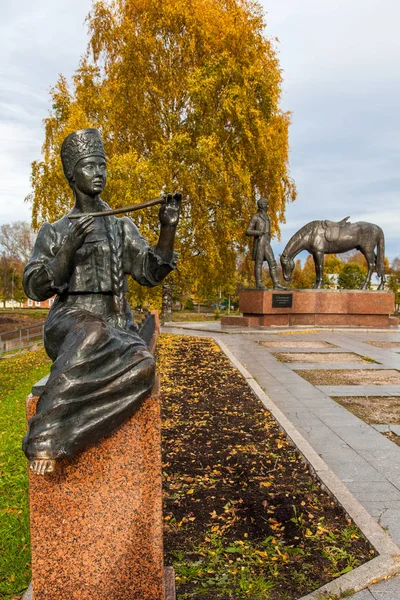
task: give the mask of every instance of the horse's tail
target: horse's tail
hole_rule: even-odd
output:
[[[384,277],[384,264],[385,248],[385,244],[384,235],[382,230],[380,230],[380,233],[377,246],[377,259],[376,263],[377,273],[380,277]]]

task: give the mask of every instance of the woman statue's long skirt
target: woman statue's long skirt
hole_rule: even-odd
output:
[[[24,437],[23,448],[28,458],[42,455],[54,459],[73,456],[83,448],[110,433],[135,412],[154,385],[155,365],[154,358],[134,328],[130,307],[126,306],[127,330],[117,327],[117,319],[113,307],[113,295],[101,294],[70,294],[58,297],[52,307],[45,325],[44,341],[46,350],[53,362],[48,382],[38,402],[36,415],[29,421],[29,433]]]

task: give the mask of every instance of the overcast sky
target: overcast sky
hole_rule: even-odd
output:
[[[400,3],[394,0],[262,0],[267,16],[267,34],[280,40],[278,47],[284,78],[283,108],[293,111],[290,135],[291,147],[290,166],[298,188],[298,200],[287,208],[287,223],[282,225],[282,240],[285,244],[291,235],[308,221],[319,218],[337,220],[349,215],[354,220],[366,220],[379,224],[386,234],[386,252],[390,259],[399,254],[400,211],[398,197],[400,186],[399,162],[400,158],[400,37],[398,33],[400,18]],[[0,131],[2,142],[0,146],[0,224],[22,219],[30,221],[30,208],[23,200],[30,190],[30,161],[39,158],[44,136],[42,121],[49,111],[49,88],[56,82],[59,72],[70,78],[88,42],[84,22],[92,0],[14,0],[8,4],[3,0],[0,27]],[[274,242],[276,252],[282,251],[283,245]]]

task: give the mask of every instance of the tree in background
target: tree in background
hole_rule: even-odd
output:
[[[359,289],[362,285],[367,275],[367,269],[361,266],[357,263],[345,263],[338,277],[338,287],[341,289]]]
[[[27,222],[18,221],[13,223],[1,225],[0,230],[0,298],[5,306],[6,301],[13,300],[21,302],[26,298],[22,285],[22,279],[23,271],[33,250],[35,235]]]
[[[354,250],[341,254],[340,257],[342,264],[346,264],[353,263],[357,264],[363,268],[368,272],[368,265],[366,260],[364,256],[360,251]],[[384,260],[384,271],[387,275],[391,270],[389,260],[385,255]]]
[[[290,287],[294,289],[311,289],[315,283],[316,277],[314,261],[312,255],[308,254],[305,262],[303,267],[301,263],[301,259],[297,259],[293,273],[291,282]],[[324,276],[324,282],[328,286],[329,282]]]
[[[387,280],[387,285],[388,289],[394,292],[395,296],[395,310],[397,314],[399,312],[400,300],[400,274],[395,272],[394,272],[389,275],[389,276]]]
[[[399,256],[394,258],[391,264],[391,271],[392,273],[396,273],[400,275],[400,258]]]
[[[292,274],[292,278],[290,283],[290,287],[294,289],[304,289],[303,287],[302,270],[303,272],[301,259],[296,259],[295,264],[295,266]]]
[[[362,267],[366,269],[368,268],[367,262],[363,254],[357,250],[353,250],[340,254],[340,259],[343,264],[357,264]]]
[[[387,285],[388,289],[394,292],[395,296],[395,309],[398,314],[400,307],[400,257],[395,257],[392,262],[390,266],[390,273],[387,279]]]
[[[62,75],[51,92],[52,111],[45,121],[45,137],[42,160],[32,163],[33,226],[37,228],[43,220],[56,220],[70,208],[72,196],[62,173],[59,152],[62,141],[73,130],[93,125],[101,130],[108,158],[109,181],[103,199],[113,207],[151,199],[166,191],[183,191],[183,202],[177,249],[181,257],[178,270],[166,283],[162,294],[171,297],[171,288],[195,287],[198,294],[206,295],[234,282],[237,252],[244,252],[247,242],[244,233],[259,194],[269,197],[273,233],[279,235],[279,224],[284,220],[286,203],[295,199],[296,191],[288,172],[288,129],[291,115],[280,110],[281,74],[276,52],[271,41],[265,37],[262,9],[258,3],[248,0],[97,0],[88,18],[90,43],[70,86]],[[154,242],[158,228],[156,209],[134,216],[143,236]],[[138,288],[133,286],[133,295],[138,296]]]
[[[343,264],[340,258],[335,254],[329,254],[324,256],[324,273],[331,274],[340,274]]]

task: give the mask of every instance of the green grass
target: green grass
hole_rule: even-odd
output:
[[[29,519],[27,468],[27,461],[21,449],[22,438],[26,430],[25,411],[25,400],[33,384],[48,373],[51,364],[43,350],[21,354],[0,362],[0,599],[8,600],[22,593],[28,586],[30,574]]]
[[[216,316],[211,310],[210,313],[198,313],[194,311],[173,311],[172,316],[172,322],[197,322],[212,321],[216,320]],[[219,319],[218,315],[217,319]]]
[[[226,315],[229,313],[226,311],[215,311],[213,312],[210,308],[210,312],[206,313],[193,311],[172,311],[172,322],[197,322],[214,321],[219,320],[221,315]],[[229,314],[232,315],[238,315],[241,314],[237,311],[233,311],[231,310]]]
[[[318,594],[319,599],[322,600],[342,600],[346,598],[348,598],[354,595],[355,594],[355,590],[354,589],[350,589],[344,591],[339,594],[327,594],[321,593],[323,594]]]
[[[359,355],[358,353],[358,356],[361,356],[362,359],[367,362],[373,364],[382,364],[372,358],[368,356]]]
[[[251,542],[239,540],[232,541],[231,545],[224,545],[219,535],[212,535],[208,538],[208,543],[202,545],[193,552],[179,551],[173,553],[176,559],[174,565],[177,583],[183,583],[192,582],[196,587],[193,598],[200,598],[204,595],[209,595],[211,588],[227,593],[231,592],[233,585],[241,592],[249,595],[252,600],[263,600],[268,597],[268,592],[274,587],[273,578],[276,568],[276,564],[270,560],[270,569],[269,578],[264,574],[256,574],[255,567],[262,562],[262,556],[269,557],[274,561],[278,556],[276,542],[272,537],[266,539],[262,551],[255,549]],[[189,598],[189,594],[185,594],[184,598]]]

